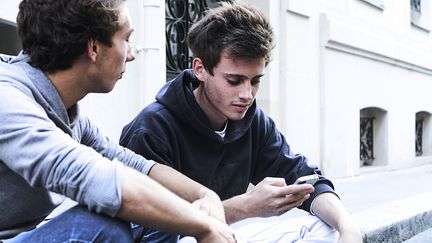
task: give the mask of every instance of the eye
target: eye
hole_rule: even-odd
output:
[[[129,34],[125,36],[125,41],[129,43],[130,41],[131,34]]]
[[[261,80],[258,78],[256,79],[252,79],[251,81],[251,85],[256,86],[254,85],[259,85],[259,84]]]
[[[240,84],[242,80],[238,79],[227,79],[228,83],[233,86],[236,86]]]

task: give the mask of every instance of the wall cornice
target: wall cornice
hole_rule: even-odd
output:
[[[402,42],[391,36],[386,36],[382,34],[375,33],[360,26],[351,25],[330,17],[326,14],[320,14],[320,41],[321,47],[346,53],[358,56],[393,65],[432,76],[432,55],[425,50],[423,52],[420,48],[411,46]]]

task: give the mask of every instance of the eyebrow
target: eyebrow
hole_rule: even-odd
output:
[[[249,79],[248,77],[243,75],[237,74],[223,73],[223,76],[226,77],[236,78],[244,80],[245,79]],[[254,79],[259,78],[264,76],[264,74],[259,74],[259,75],[252,77],[251,80]]]

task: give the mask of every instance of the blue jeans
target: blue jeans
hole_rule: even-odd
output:
[[[79,242],[85,243],[102,242],[107,243],[112,242],[114,243],[133,242],[132,233],[130,223],[101,214],[93,213],[87,210],[87,208],[79,206],[75,206],[39,227],[28,232],[22,233],[8,241],[6,243],[13,242],[45,242]]]
[[[138,225],[134,224],[132,224],[133,238],[136,240],[133,242],[142,243],[174,243],[178,242],[179,238],[179,235],[175,234],[167,233],[155,230]]]

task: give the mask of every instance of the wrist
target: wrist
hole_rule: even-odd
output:
[[[357,233],[361,233],[360,229],[356,223],[351,219],[346,219],[342,221],[344,223],[339,223],[337,227],[337,230],[340,232],[346,232]]]
[[[242,194],[237,196],[236,196],[227,200],[223,201],[223,204],[225,212],[226,217],[226,221],[229,225],[236,222],[253,216],[250,213],[250,206],[248,202],[248,195],[246,194]]]
[[[205,187],[202,187],[198,192],[197,199],[207,198],[212,200],[221,201],[218,195],[213,191]]]
[[[191,236],[194,236],[197,240],[202,239],[206,237],[211,234],[214,230],[214,225],[211,223],[213,218],[207,217],[202,218],[204,219],[202,223],[195,233]]]

